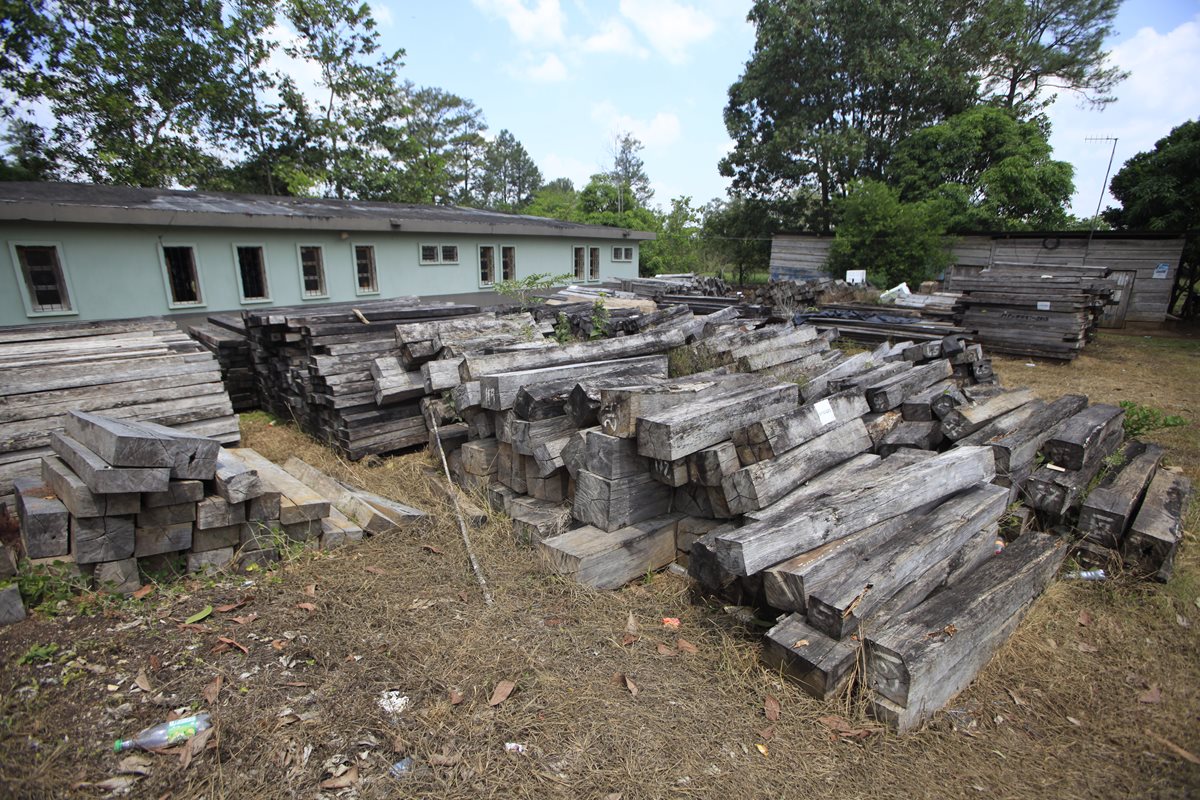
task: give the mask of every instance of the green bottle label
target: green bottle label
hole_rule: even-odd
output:
[[[197,734],[197,718],[193,716],[168,722],[166,734],[167,743],[172,744],[189,738]]]

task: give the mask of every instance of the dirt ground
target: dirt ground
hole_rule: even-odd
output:
[[[852,700],[826,704],[808,698],[758,662],[760,627],[741,623],[719,605],[696,600],[682,577],[659,573],[617,592],[597,593],[541,573],[532,550],[517,543],[499,516],[471,533],[496,603],[488,608],[470,570],[458,529],[424,476],[425,454],[348,465],[292,428],[253,414],[244,421],[245,443],[277,461],[294,454],[345,478],[431,511],[429,524],[328,554],[300,553],[274,573],[162,583],[142,600],[107,601],[87,596],[0,631],[0,795],[16,797],[105,796],[118,784],[135,797],[509,797],[528,798],[1187,797],[1200,793],[1200,567],[1196,502],[1174,581],[1154,586],[1120,576],[1102,583],[1057,582],[971,687],[921,732],[901,737],[875,728]],[[1194,340],[1105,335],[1069,366],[996,359],[1004,384],[1030,386],[1048,396],[1080,390],[1099,402],[1129,399],[1189,418],[1190,424],[1149,435],[1170,448],[1170,460],[1200,483],[1200,343]],[[209,747],[191,758],[156,754],[123,764],[110,743],[167,717],[206,708],[217,722]],[[187,627],[183,621],[206,608],[234,605]],[[408,700],[391,713],[378,702],[389,691]],[[411,757],[408,771],[391,777],[392,764]]]

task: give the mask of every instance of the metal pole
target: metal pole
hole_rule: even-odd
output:
[[[1115,148],[1118,141],[1118,137],[1085,137],[1085,141],[1111,141],[1112,145],[1109,161],[1094,215],[1091,224],[1082,263],[1085,265],[1090,250],[1090,246],[1096,227],[1098,217],[1105,193],[1107,192],[1108,182],[1112,164],[1115,156]]]

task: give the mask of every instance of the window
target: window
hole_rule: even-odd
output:
[[[318,246],[300,246],[299,250],[302,282],[302,297],[307,298],[317,298],[327,296],[322,247]]]
[[[587,248],[582,246],[575,246],[573,249],[573,271],[575,279],[581,281],[585,280],[586,274],[586,252]]]
[[[186,245],[162,245],[161,250],[167,285],[169,305],[173,307],[197,305],[203,305],[203,300],[196,265],[194,247]]]
[[[479,246],[479,265],[480,273],[479,282],[481,286],[486,286],[493,285],[495,281],[495,247],[490,245]]]
[[[14,264],[26,289],[26,306],[29,314],[70,314],[75,313],[59,255],[57,245],[12,245],[15,255]]]
[[[354,250],[357,294],[361,295],[368,294],[375,294],[379,292],[375,258],[375,249],[373,245],[355,245]]]
[[[419,264],[424,265],[446,265],[459,263],[459,253],[457,245],[449,244],[420,244],[420,257]]]
[[[515,246],[504,246],[501,248],[502,260],[502,279],[506,281],[514,280],[516,276],[516,250]]]
[[[589,250],[589,268],[588,279],[592,281],[597,281],[600,277],[600,254],[601,252],[599,247],[591,247]]]
[[[612,250],[612,260],[615,262],[621,261],[625,262],[629,262],[633,260],[633,247],[629,246],[614,246]]]
[[[270,297],[268,287],[264,247],[256,245],[240,245],[235,247],[236,264],[238,275],[238,284],[242,303],[262,302],[269,301]]]

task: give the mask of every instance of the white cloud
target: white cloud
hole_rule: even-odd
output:
[[[535,81],[548,83],[562,81],[567,78],[567,69],[561,60],[554,54],[548,54],[543,61],[530,67],[525,70],[525,75]]]
[[[648,51],[637,43],[633,34],[628,27],[618,20],[614,18],[607,20],[600,25],[600,29],[592,35],[583,39],[578,45],[583,52],[596,53],[607,53],[625,55],[641,58],[647,57]]]
[[[508,25],[514,36],[523,43],[538,44],[555,44],[564,40],[564,15],[558,0],[531,0],[529,7],[524,0],[472,0],[473,4],[483,12],[502,18]]]
[[[1080,109],[1076,95],[1064,93],[1048,111],[1053,126],[1051,140],[1057,158],[1069,161],[1076,166],[1076,193],[1071,206],[1076,215],[1090,217],[1094,212],[1112,147],[1109,141],[1086,141],[1087,137],[1115,137],[1119,139],[1112,168],[1113,174],[1133,155],[1153,148],[1155,142],[1169,133],[1172,128],[1192,118],[1200,106],[1200,83],[1193,77],[1200,74],[1200,14],[1165,34],[1146,27],[1112,49],[1112,62],[1131,74],[1116,90],[1119,99],[1102,110]],[[1103,206],[1116,205],[1116,201],[1107,194]]]
[[[562,177],[570,178],[576,189],[582,189],[587,183],[591,175],[599,171],[596,165],[567,156],[561,156],[555,152],[538,159],[538,163],[547,181]]]
[[[372,15],[379,26],[391,28],[394,23],[394,18],[391,9],[386,3],[381,0],[377,0],[369,4]]]
[[[606,101],[593,105],[591,113],[592,119],[606,126],[609,135],[625,132],[629,132],[648,148],[660,147],[672,145],[680,139],[681,127],[679,119],[673,112],[659,112],[647,121],[620,113],[612,103]]]
[[[716,25],[710,16],[694,6],[684,5],[673,0],[620,0],[619,8],[622,15],[628,19],[667,61],[678,64],[686,61],[688,47],[706,39],[716,31]]]

